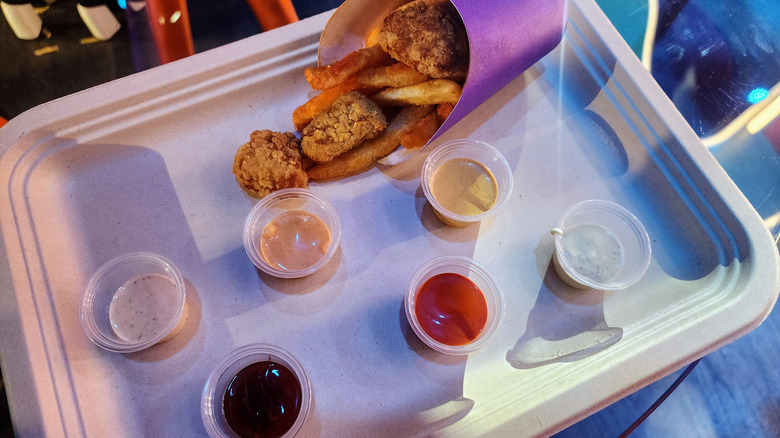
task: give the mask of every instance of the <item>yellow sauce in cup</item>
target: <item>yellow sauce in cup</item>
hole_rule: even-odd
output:
[[[456,158],[447,161],[437,168],[433,174],[430,184],[431,193],[436,201],[447,211],[464,216],[473,216],[481,214],[489,210],[496,203],[498,188],[494,175],[487,167],[477,161],[465,158]]]

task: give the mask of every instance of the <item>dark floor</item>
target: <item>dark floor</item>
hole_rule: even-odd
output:
[[[16,39],[5,19],[0,19],[0,117],[11,119],[24,111],[47,101],[152,67],[159,64],[146,15],[123,10],[112,4],[112,8],[123,27],[109,42],[82,43],[91,35],[79,16],[76,9],[77,0],[58,0],[41,14],[45,29],[51,33],[50,38],[40,37],[32,42]],[[188,5],[192,34],[196,52],[200,52],[259,33],[262,29],[245,0],[189,0]],[[293,2],[300,19],[337,7],[340,0],[306,0]],[[36,56],[36,51],[54,47],[58,50]],[[42,7],[46,5],[42,0],[36,0],[32,4]]]
[[[780,342],[777,335],[780,330],[780,315],[775,311],[763,325],[752,333],[704,358],[692,373],[672,395],[633,435],[641,437],[780,436]],[[147,23],[117,7],[114,10],[123,27],[109,42],[81,43],[90,34],[75,11],[76,0],[59,0],[41,15],[51,37],[24,42],[15,38],[5,20],[0,20],[0,117],[10,119],[33,107],[59,97],[158,65]],[[190,0],[188,4],[195,49],[199,52],[262,32],[246,3],[238,0]],[[682,371],[677,372],[645,388],[562,432],[558,437],[600,437],[617,436],[663,393]],[[303,18],[337,7],[340,0],[294,0],[299,17]],[[0,379],[0,438],[13,437],[3,386]],[[57,51],[36,56],[36,50],[57,46]]]
[[[13,437],[13,430],[11,424],[10,413],[8,407],[8,403],[7,399],[5,395],[5,391],[2,379],[0,376],[0,438],[8,438]]]
[[[0,20],[0,117],[9,119],[32,107],[48,101],[135,72],[134,63],[126,20],[120,9],[116,15],[124,26],[111,41],[91,44],[80,44],[81,40],[91,35],[77,13],[75,0],[61,0],[41,14],[45,29],[52,33],[50,38],[40,37],[32,42],[16,39],[6,20]],[[36,56],[36,51],[55,47],[59,50]],[[35,3],[37,7],[45,3]]]

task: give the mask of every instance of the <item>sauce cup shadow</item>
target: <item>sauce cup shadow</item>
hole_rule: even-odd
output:
[[[410,420],[415,426],[415,436],[431,436],[451,425],[457,423],[469,413],[475,404],[473,400],[462,396],[462,384],[457,396],[450,400],[425,410],[416,412]],[[429,347],[420,340],[411,328],[407,319],[403,301],[399,308],[399,322],[405,340],[410,349],[423,359],[438,364],[445,365],[458,366],[462,368],[462,374],[464,374],[468,355],[456,356],[438,352]]]
[[[552,264],[548,262],[542,285],[539,291],[537,300],[529,315],[525,333],[506,354],[506,360],[516,369],[527,369],[557,362],[573,362],[595,354],[615,344],[622,338],[623,329],[618,327],[609,327],[605,320],[603,306],[605,292],[596,290],[579,290],[566,285],[556,274]]]
[[[495,217],[461,228],[448,226],[438,218],[433,208],[426,198],[424,194],[421,186],[419,186],[415,196],[416,209],[420,220],[428,235],[436,237],[440,239],[452,242],[460,242],[471,241],[475,242],[480,232],[480,228],[484,226],[489,228],[495,220]],[[473,251],[469,254],[460,254],[462,255],[473,256]]]
[[[289,279],[281,278],[265,273],[258,268],[254,268],[263,284],[280,293],[291,295],[300,295],[307,294],[318,291],[320,287],[335,275],[339,269],[342,257],[342,250],[340,246],[334,254],[332,258],[319,270],[305,277]]]

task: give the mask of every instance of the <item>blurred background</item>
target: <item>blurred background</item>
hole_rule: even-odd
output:
[[[77,11],[78,0],[57,0],[50,4],[42,0],[31,3],[42,20],[43,29],[39,37],[33,40],[23,40],[16,37],[7,19],[0,19],[0,116],[7,120],[41,103],[168,62],[190,54],[197,53],[257,34],[264,30],[251,7],[272,8],[289,2],[229,0],[166,0],[155,2],[131,0],[105,3],[122,27],[107,42],[95,39]],[[263,15],[272,24],[284,24],[283,19],[275,22],[274,18],[302,19],[337,7],[342,2],[337,0],[307,0],[293,2],[295,15],[291,16],[282,10]]]
[[[618,31],[729,175],[747,197],[776,239],[780,234],[780,46],[780,0],[596,0]],[[3,0],[4,19],[0,18],[0,124],[38,105],[69,94],[266,31],[338,7],[340,0],[245,1],[241,0],[123,0],[104,3],[83,1],[86,13],[76,0],[36,1],[22,5],[18,0]],[[697,437],[724,436],[780,437],[780,359],[780,320],[775,310],[763,325],[748,335],[706,357],[665,402],[635,430],[632,436]],[[682,374],[682,369],[567,429],[559,437],[619,436]],[[14,436],[0,378],[0,438]],[[30,40],[18,38],[19,30],[37,32]],[[97,31],[84,24],[89,21]]]

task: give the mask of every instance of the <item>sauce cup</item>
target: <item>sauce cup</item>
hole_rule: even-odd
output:
[[[184,325],[187,313],[185,283],[181,273],[171,261],[160,255],[146,252],[136,252],[114,258],[100,267],[91,278],[82,296],[80,307],[80,320],[85,333],[95,344],[109,351],[127,353],[139,351],[170,339],[178,333]]]
[[[258,362],[269,361],[282,365],[294,374],[300,386],[300,407],[298,415],[288,430],[280,436],[286,438],[295,436],[303,425],[309,412],[312,401],[312,391],[309,379],[302,365],[294,356],[281,348],[266,344],[251,344],[237,349],[229,354],[220,361],[208,377],[203,389],[201,397],[201,417],[205,428],[209,436],[213,438],[232,438],[237,436],[228,423],[225,414],[224,397],[229,385],[235,376],[243,369]]]
[[[439,352],[454,355],[464,355],[475,351],[482,347],[494,333],[502,320],[505,309],[505,302],[503,293],[491,275],[482,265],[470,258],[458,256],[442,256],[431,260],[421,266],[411,278],[405,295],[404,306],[407,319],[413,331],[425,344]],[[470,280],[481,292],[484,298],[487,314],[484,326],[477,336],[467,343],[462,345],[453,345],[437,340],[422,327],[427,321],[421,321],[419,315],[423,314],[418,307],[418,297],[427,281],[440,274],[457,274]],[[456,314],[454,318],[447,318],[447,322],[454,322],[453,328],[458,326]],[[472,309],[462,309],[468,311]]]
[[[421,183],[426,198],[433,208],[435,214],[443,223],[455,227],[465,227],[492,217],[508,202],[513,186],[513,177],[511,168],[501,153],[493,147],[484,142],[464,139],[457,139],[443,144],[432,151],[425,160],[422,170]],[[444,183],[447,177],[444,172],[439,172],[443,165],[453,160],[460,161],[466,160],[477,165],[469,167],[487,170],[487,174],[494,182],[495,195],[492,205],[480,196],[475,197],[473,193],[458,184]],[[446,201],[446,197],[460,200],[456,206]],[[472,207],[471,211],[467,213],[463,207]],[[473,189],[477,185],[467,185]],[[454,191],[446,194],[445,190]]]
[[[551,231],[555,238],[555,251],[552,261],[556,272],[563,281],[570,286],[580,289],[596,289],[608,291],[621,290],[633,285],[643,277],[651,262],[652,249],[649,237],[644,227],[634,214],[622,206],[609,201],[599,200],[586,200],[571,206],[562,216],[557,226]]]
[[[327,200],[316,195],[307,189],[295,188],[289,188],[276,191],[262,198],[251,210],[245,222],[243,233],[243,242],[247,254],[257,268],[266,273],[281,278],[300,278],[312,274],[324,266],[333,256],[337,250],[341,235],[341,225],[335,209]],[[273,264],[263,253],[263,233],[267,226],[277,224],[282,215],[289,213],[300,214],[319,219],[318,226],[325,226],[329,235],[329,240],[318,259],[308,266],[290,268],[280,263]]]

